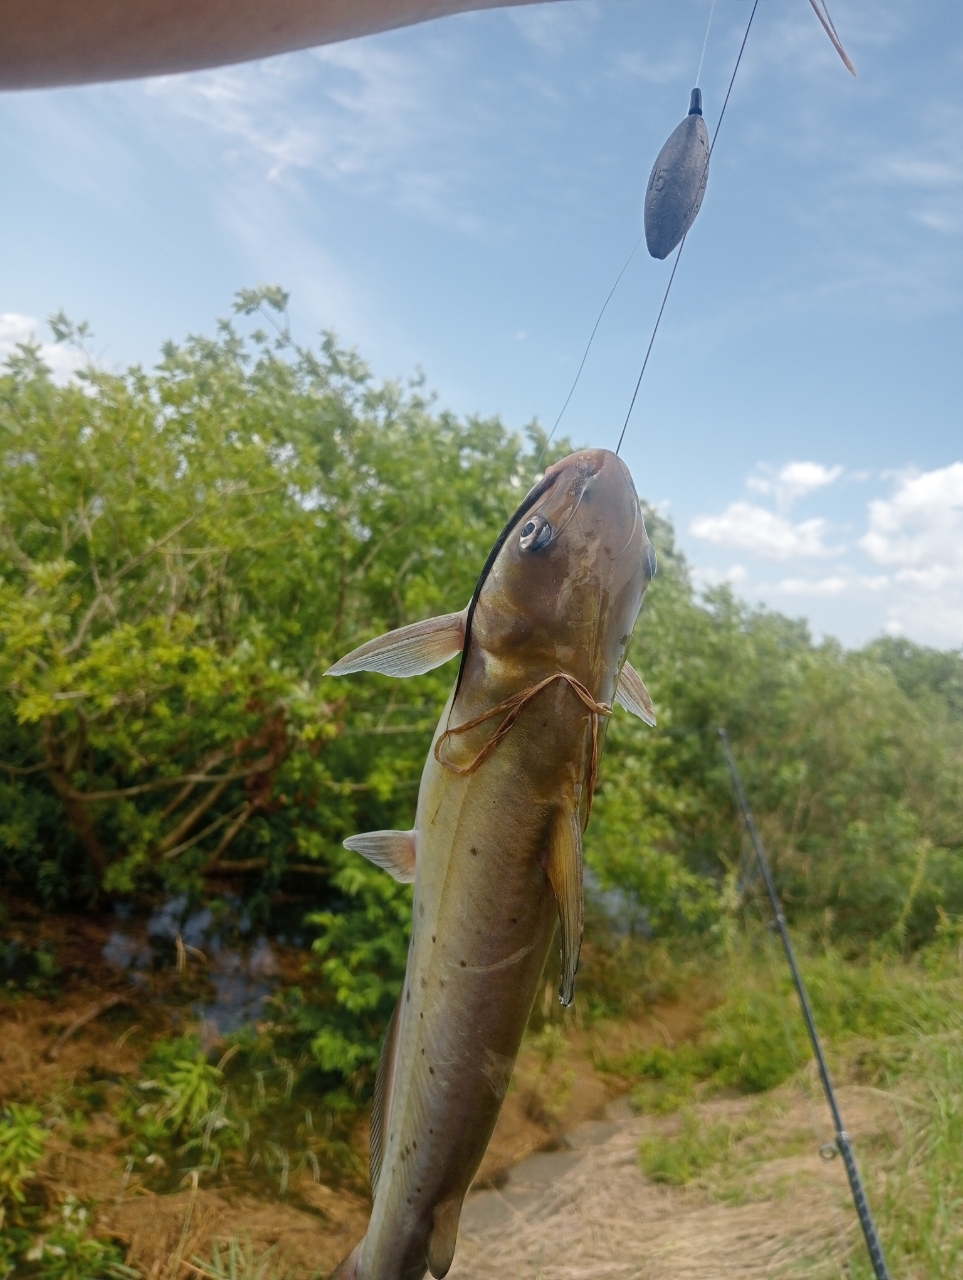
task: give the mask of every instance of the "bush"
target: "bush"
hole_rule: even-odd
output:
[[[833,640],[814,645],[804,623],[738,602],[727,588],[696,595],[666,520],[649,510],[646,521],[659,555],[659,571],[647,594],[629,656],[653,695],[660,723],[654,732],[618,712],[609,725],[595,813],[586,841],[586,858],[605,887],[619,889],[636,904],[646,928],[666,936],[712,928],[724,879],[732,871],[741,894],[757,875],[746,849],[717,735],[726,725],[755,815],[769,851],[788,917],[809,930],[863,952],[884,936],[899,949],[911,950],[934,938],[940,912],[963,914],[963,725],[958,694],[963,657],[924,650],[905,641],[870,645],[862,652],[847,652]]]
[[[759,1093],[777,1087],[811,1060],[811,1050],[789,972],[776,941],[756,931],[730,936],[716,981],[720,1001],[707,1015],[699,1038],[672,1048],[660,1047],[631,1056],[623,1065],[640,1080],[632,1096],[641,1109],[670,1112],[703,1092]],[[954,1017],[956,977],[936,982],[929,976],[933,966],[886,957],[860,961],[847,960],[832,948],[817,950],[803,947],[801,965],[820,1035],[827,1045],[841,1045],[858,1038],[877,1041],[940,1033]]]
[[[0,382],[0,753],[3,800],[0,845],[9,876],[51,901],[101,891],[130,896],[163,888],[204,894],[210,877],[247,873],[250,887],[271,888],[294,868],[323,869],[345,834],[406,819],[446,673],[409,682],[402,697],[385,679],[322,683],[321,674],[334,658],[373,633],[464,604],[494,536],[534,476],[535,458],[499,423],[434,414],[417,387],[376,386],[361,362],[326,338],[318,353],[283,342],[278,351],[259,332],[247,343],[225,322],[218,338],[168,346],[157,372],[116,376],[89,369],[67,387],[54,384],[33,348],[20,348]],[[284,305],[284,296],[271,289],[239,298],[238,310]]]

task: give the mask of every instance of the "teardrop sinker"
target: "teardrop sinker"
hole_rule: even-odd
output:
[[[709,137],[702,115],[702,97],[700,89],[693,89],[691,96],[689,114],[672,133],[661,150],[652,169],[646,193],[644,209],[644,227],[647,246],[651,256],[664,260],[681,241],[691,227],[700,209],[707,183],[709,159]]]

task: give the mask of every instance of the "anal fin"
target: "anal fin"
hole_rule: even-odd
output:
[[[653,728],[656,724],[656,716],[650,695],[638,674],[627,660],[623,665],[616,688],[615,701],[627,711],[635,715]]]
[[[385,634],[357,647],[330,667],[324,674],[330,676],[340,676],[363,671],[376,672],[390,676],[404,678],[423,674],[441,665],[461,652],[465,643],[467,610],[421,621]]]
[[[578,806],[574,801],[558,810],[552,824],[545,868],[557,901],[561,936],[561,974],[559,997],[563,1006],[568,1007],[573,1001],[575,973],[577,969],[583,930],[583,860],[580,816]]]
[[[401,883],[411,883],[415,880],[416,862],[416,840],[414,831],[397,831],[385,830],[354,835],[344,841],[344,847],[360,854],[377,866],[385,870]]]
[[[372,1198],[376,1192],[383,1160],[388,1108],[390,1101],[392,1080],[397,1047],[399,1016],[404,991],[402,991],[388,1024],[382,1044],[374,1089],[370,1129],[369,1165]]]
[[[433,1225],[428,1247],[426,1259],[431,1276],[436,1280],[440,1280],[447,1275],[453,1259],[462,1204],[461,1198],[451,1198],[436,1205],[433,1216]]]

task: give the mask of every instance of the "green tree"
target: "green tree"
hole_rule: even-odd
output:
[[[129,893],[159,884],[200,890],[211,876],[256,872],[267,886],[292,868],[331,870],[330,852],[356,826],[389,825],[411,810],[421,759],[447,672],[398,688],[383,680],[322,683],[321,674],[335,657],[371,634],[465,603],[489,544],[535,473],[535,458],[499,423],[435,413],[418,386],[376,385],[361,362],[326,336],[318,352],[293,346],[284,322],[273,344],[261,330],[246,341],[225,322],[216,337],[167,347],[157,371],[111,375],[89,368],[67,387],[54,384],[34,349],[21,347],[0,383],[0,735],[4,800],[0,845],[12,870],[50,895],[81,879],[89,892]],[[239,294],[237,311],[284,315],[286,295],[271,288]],[[61,335],[75,333],[61,316]]]
[[[620,888],[643,908],[657,930],[702,927],[713,918],[705,879],[720,886],[727,870],[742,874],[743,888],[752,880],[751,860],[742,863],[742,837],[716,732],[726,724],[790,915],[861,946],[886,938],[909,947],[933,937],[941,910],[963,912],[963,727],[955,699],[959,656],[883,641],[849,653],[833,640],[814,644],[804,623],[738,602],[727,588],[696,595],[667,523],[651,511],[646,521],[659,552],[660,567],[636,629],[631,658],[655,698],[660,726],[653,733],[625,716],[615,716],[607,740],[587,854],[604,886]]]

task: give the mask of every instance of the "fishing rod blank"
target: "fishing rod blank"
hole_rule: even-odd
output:
[[[835,1129],[835,1145],[843,1159],[854,1203],[877,1280],[891,1280],[881,1244],[852,1148],[851,1139],[845,1128],[834,1088],[818,1034],[807,992],[797,962],[765,850],[757,831],[725,727],[718,730],[724,755],[773,910],[776,924],[788,962]]]

